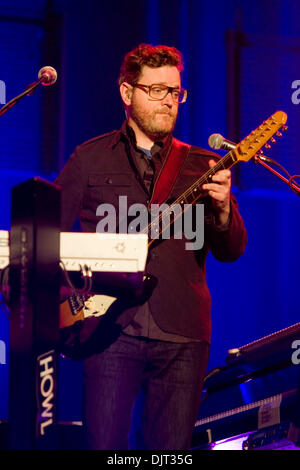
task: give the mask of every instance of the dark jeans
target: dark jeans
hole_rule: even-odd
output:
[[[201,387],[208,360],[209,346],[206,342],[174,343],[138,338],[121,334],[119,338],[103,352],[84,360],[84,423],[89,448],[113,450],[128,449],[129,435],[134,404],[140,391],[143,391],[144,399],[141,420],[141,432],[142,438],[137,448],[162,450],[171,449],[176,450],[189,449],[194,424],[197,418],[201,393]]]

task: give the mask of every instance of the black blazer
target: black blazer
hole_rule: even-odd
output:
[[[210,341],[211,327],[210,313],[211,307],[211,299],[206,280],[205,260],[210,249],[216,259],[225,262],[232,262],[241,256],[246,246],[247,236],[243,221],[239,213],[236,200],[232,195],[230,223],[225,227],[217,228],[211,203],[209,196],[202,199],[205,209],[204,246],[197,251],[185,250],[186,239],[169,238],[151,249],[146,271],[156,277],[158,282],[149,300],[150,307],[154,318],[161,329],[167,332],[201,340]],[[70,231],[78,215],[84,232],[95,232],[99,219],[96,215],[97,206],[102,203],[110,203],[114,205],[118,214],[118,197],[125,194],[128,198],[128,206],[135,203],[142,203],[146,205],[149,200],[149,195],[141,181],[131,155],[136,151],[134,140],[124,125],[122,129],[92,139],[77,147],[55,182],[62,187],[62,231]],[[171,199],[179,196],[197,179],[209,169],[208,159],[220,157],[209,151],[192,146],[189,155],[184,164],[170,196]],[[116,322],[123,327],[128,326],[137,309],[132,307],[119,314]],[[162,159],[172,141],[171,135],[162,151]]]

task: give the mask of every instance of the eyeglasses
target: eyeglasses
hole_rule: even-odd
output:
[[[180,89],[177,87],[169,87],[165,85],[155,84],[150,85],[136,84],[132,84],[132,86],[140,89],[147,93],[152,99],[157,100],[163,100],[170,92],[174,101],[178,103],[183,103],[187,100],[188,91],[185,89]]]

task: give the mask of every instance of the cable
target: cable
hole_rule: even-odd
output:
[[[73,292],[81,295],[86,294],[90,292],[92,287],[92,272],[90,267],[86,265],[82,266],[80,264],[80,268],[81,274],[84,282],[82,288],[76,288],[72,281],[71,280],[67,270],[63,262],[61,260],[60,262],[60,266],[64,275],[67,284]]]
[[[292,181],[296,178],[300,178],[300,175],[295,175],[291,177],[290,176],[288,184],[290,188],[293,192],[299,196],[300,196],[300,185]],[[296,189],[295,187],[296,185]]]
[[[0,308],[4,314],[7,319],[10,320],[10,312],[4,300],[4,298],[2,294],[0,294]]]
[[[277,172],[276,173],[277,176],[281,179],[288,184],[289,188],[297,195],[300,196],[300,188],[299,184],[295,183],[293,180],[296,178],[300,178],[300,175],[295,175],[291,176],[287,170],[279,163],[278,162],[273,160],[268,157],[266,157],[262,154],[257,154],[253,160],[255,164],[259,163],[263,165],[264,167],[268,169],[267,163],[271,165],[278,166],[287,177],[287,179]],[[269,166],[270,171],[274,171],[270,169],[270,167]]]
[[[7,265],[4,269],[0,271],[0,293],[1,291],[0,298],[0,306],[3,312],[8,319],[9,317],[9,305],[10,301],[9,296],[9,281],[8,277],[9,273],[9,269],[10,265]]]

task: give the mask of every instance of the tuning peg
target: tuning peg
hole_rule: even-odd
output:
[[[278,131],[276,132],[276,136],[281,137],[282,137],[282,133]]]
[[[267,144],[265,144],[265,148],[268,149],[272,148],[271,147],[271,145]]]
[[[280,129],[282,129],[282,131],[287,131],[288,127],[289,126],[284,126]]]
[[[270,137],[272,138],[270,139],[272,143],[276,143],[276,141],[274,137]]]

